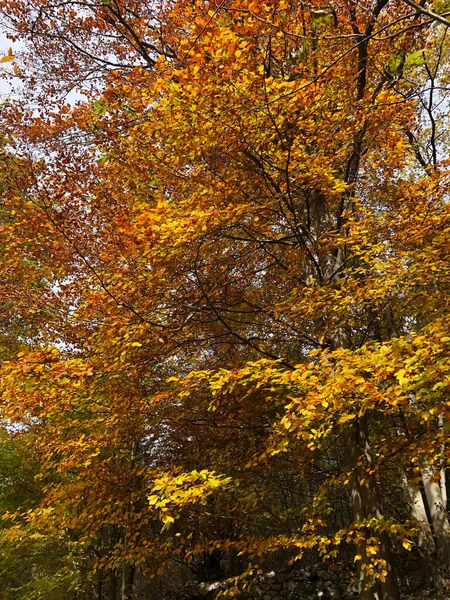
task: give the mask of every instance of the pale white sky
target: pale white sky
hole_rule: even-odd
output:
[[[8,53],[9,48],[13,48],[13,53],[25,47],[22,43],[18,42],[13,43],[9,40],[7,38],[4,32],[0,31],[0,59]],[[0,77],[0,97],[5,98],[11,94],[11,87],[7,81],[2,77]],[[14,63],[14,61],[6,63],[0,63],[0,74],[6,72],[12,72]]]

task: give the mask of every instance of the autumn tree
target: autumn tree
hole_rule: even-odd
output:
[[[171,558],[191,560],[205,553],[233,551],[260,557],[280,548],[298,556],[311,547],[331,561],[345,542],[354,546],[361,600],[395,600],[399,595],[391,546],[419,544],[426,557],[447,566],[450,531],[445,509],[446,426],[448,279],[447,143],[436,103],[445,103],[447,32],[437,11],[386,0],[323,6],[281,0],[147,4],[122,2],[59,6],[43,1],[36,6],[26,1],[2,4],[4,21],[30,45],[15,73],[29,86],[23,100],[3,106],[4,128],[26,167],[6,194],[5,251],[2,264],[20,280],[8,293],[22,286],[29,300],[22,319],[41,323],[37,349],[3,366],[3,418],[25,422],[46,461],[42,469],[59,474],[43,501],[55,532],[67,527],[79,533],[79,545],[97,545],[107,530],[118,536],[96,566],[121,570],[122,598],[131,598],[135,565],[154,567]],[[266,502],[271,477],[290,482],[292,502]],[[352,517],[330,518],[335,497],[351,501]],[[69,106],[60,95],[78,86],[89,99]],[[401,520],[381,498],[394,488]],[[39,99],[40,111],[25,109],[30,98]],[[40,508],[30,518],[39,523]]]

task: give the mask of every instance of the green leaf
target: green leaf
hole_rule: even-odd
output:
[[[313,24],[314,26],[325,25],[331,25],[332,21],[332,18],[330,14],[323,14],[313,13],[312,11],[312,18]]]
[[[402,66],[403,58],[401,54],[391,54],[387,65],[389,72],[394,73],[396,73],[400,68]]]
[[[423,50],[418,50],[406,56],[405,61],[405,66],[420,66],[424,64]]]
[[[105,115],[109,110],[109,108],[108,104],[100,102],[101,101],[94,101],[92,104],[94,108],[93,110],[94,114],[101,116]]]

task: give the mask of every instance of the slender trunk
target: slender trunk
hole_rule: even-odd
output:
[[[440,486],[444,511],[446,511],[447,507],[447,492],[446,475],[445,468],[441,468],[440,473]]]
[[[436,553],[436,547],[429,521],[422,492],[418,486],[412,484],[408,479],[404,471],[401,471],[401,477],[404,488],[407,493],[408,502],[411,509],[411,516],[415,523],[418,530],[417,537],[417,545],[422,555],[424,571],[424,580],[423,584],[426,588],[432,583],[436,588],[439,584],[439,576],[433,558]]]
[[[366,417],[361,417],[349,426],[344,434],[348,460],[352,473],[350,483],[351,489],[353,517],[356,523],[376,518],[380,518],[382,514],[381,502],[377,491],[375,478],[369,472],[371,460],[368,437]],[[375,535],[379,539],[378,558],[384,561],[385,581],[374,577],[368,567],[370,563],[370,557],[367,553],[367,540],[374,534],[367,526],[357,548],[358,553],[361,557],[358,563],[359,600],[400,600],[400,595],[397,580],[392,563],[389,537],[385,534]]]
[[[447,494],[446,471],[444,461],[445,460],[441,459],[440,480],[440,486],[444,511],[448,510],[447,509]],[[444,416],[440,415],[438,418],[438,424],[441,435],[444,431]],[[441,446],[441,457],[445,457],[445,443],[443,442]]]
[[[409,482],[404,472],[402,472],[402,480],[405,488],[408,494],[408,500],[411,510],[411,515],[419,530],[418,535],[418,541],[419,545],[430,556],[434,554],[436,549],[426,510],[425,504],[421,490]]]
[[[450,524],[446,516],[447,498],[447,490],[445,472],[445,468],[437,469],[429,463],[425,456],[421,473],[428,512],[427,512],[422,492],[408,481],[406,474],[402,473],[403,484],[408,493],[412,516],[419,528],[418,543],[423,553],[428,574],[435,584],[439,585],[439,575],[436,569],[437,565],[432,562],[432,557],[437,557],[439,566],[447,568],[450,562]],[[438,428],[443,429],[443,415],[438,417]],[[445,452],[445,444],[441,445],[441,457]],[[406,432],[407,431],[406,422],[402,414]]]
[[[135,565],[128,566],[123,561],[122,570],[122,585],[121,594],[122,600],[132,600],[134,583],[135,573]]]
[[[115,569],[110,571],[110,600],[116,600],[117,598],[117,574]]]
[[[432,466],[427,463],[422,470],[422,478],[433,530],[440,565],[444,567],[448,567],[450,560],[450,525],[445,512],[445,504],[439,482],[440,476]]]

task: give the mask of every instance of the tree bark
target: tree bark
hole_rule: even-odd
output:
[[[401,470],[401,477],[404,488],[406,490],[408,502],[411,509],[411,516],[418,528],[417,541],[418,548],[420,549],[423,561],[424,573],[424,584],[427,588],[432,583],[435,587],[439,585],[439,575],[432,557],[436,556],[436,547],[429,521],[423,496],[421,489],[416,485],[414,485],[409,481],[405,472]]]
[[[110,571],[110,600],[116,600],[117,596],[117,574],[115,569]]]
[[[368,472],[371,462],[370,449],[368,441],[367,421],[365,415],[355,420],[346,430],[344,434],[348,461],[352,472],[350,481],[353,517],[356,523],[382,517],[382,507],[376,484],[375,478]],[[359,600],[400,600],[400,596],[397,579],[392,563],[392,557],[389,538],[387,534],[378,535],[379,541],[378,557],[384,561],[386,574],[384,581],[375,577],[365,569],[371,560],[367,555],[367,545],[366,540],[373,535],[368,526],[362,538],[357,547],[357,551],[361,558],[358,562],[358,572]]]
[[[450,563],[450,525],[445,512],[445,505],[439,481],[441,477],[441,473],[437,473],[434,467],[426,463],[422,470],[422,479],[430,515],[437,552],[438,559],[441,566],[447,568]]]
[[[440,480],[440,488],[441,492],[444,511],[448,510],[447,509],[447,501],[448,497],[447,493],[446,470],[443,458],[441,459]],[[444,425],[444,416],[440,415],[438,418],[438,424],[440,432],[443,433]],[[442,443],[441,448],[441,457],[445,457],[445,443]]]
[[[122,600],[132,600],[135,575],[135,571],[136,569],[134,565],[128,565],[124,562],[122,566],[122,579],[121,594]]]
[[[426,510],[425,504],[421,490],[408,481],[405,473],[402,473],[402,478],[404,486],[408,494],[408,500],[411,510],[411,515],[416,524],[419,529],[418,540],[419,544],[430,556],[435,553],[436,549]]]

